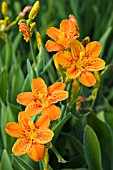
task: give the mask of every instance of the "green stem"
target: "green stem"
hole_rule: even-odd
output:
[[[34,67],[35,77],[37,77],[38,76],[37,71],[37,63],[36,58],[34,53],[32,41],[30,39],[30,44],[31,54],[33,61],[34,66],[33,69]]]
[[[58,162],[62,163],[66,163],[68,161],[65,161],[56,149],[52,144],[51,142],[51,148],[54,153],[58,159]]]
[[[43,160],[44,170],[48,170],[48,166],[49,158],[48,149],[46,149]]]

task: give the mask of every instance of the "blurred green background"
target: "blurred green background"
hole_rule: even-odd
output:
[[[97,98],[92,108],[93,112],[89,114],[85,113],[78,119],[73,109],[73,115],[71,118],[67,113],[67,117],[62,120],[55,132],[55,136],[53,140],[53,143],[59,152],[67,162],[66,164],[60,164],[52,151],[49,151],[50,157],[50,170],[69,170],[73,169],[80,170],[102,170],[101,165],[104,170],[113,170],[113,75],[113,9],[113,0],[40,0],[40,9],[35,20],[37,25],[35,31],[39,31],[41,35],[43,43],[42,52],[39,53],[36,42],[35,34],[33,34],[32,39],[34,53],[37,58],[37,71],[39,76],[43,77],[47,84],[48,85],[52,84],[58,79],[58,75],[53,63],[52,58],[53,53],[48,53],[44,46],[48,38],[46,34],[46,29],[52,26],[54,26],[58,28],[61,21],[68,18],[69,14],[73,14],[76,18],[78,22],[80,34],[80,41],[89,35],[92,42],[95,40],[100,42],[102,46],[102,52],[100,57],[106,61],[106,65],[108,65],[107,70],[101,79],[101,83]],[[16,96],[23,91],[31,91],[31,81],[34,76],[32,59],[31,54],[30,44],[25,42],[22,35],[18,30],[18,26],[16,23],[6,34],[6,41],[0,39],[0,161],[0,170],[37,170],[41,170],[41,163],[36,163],[33,161],[26,155],[19,157],[12,155],[11,149],[14,143],[15,139],[14,139],[6,134],[5,129],[6,123],[10,121],[17,121],[19,111],[23,110],[24,108],[16,102]],[[11,21],[15,20],[19,13],[26,6],[35,4],[35,0],[7,0],[8,6],[8,14]],[[91,92],[92,88],[83,87],[81,94],[87,97]],[[90,151],[97,159],[90,160],[91,155],[88,157],[87,151]],[[62,102],[58,104],[61,106],[62,112],[65,107],[65,103]],[[3,17],[0,9],[0,19],[3,19]],[[28,12],[24,18],[28,19]],[[99,144],[101,152],[97,149]],[[4,2],[0,0],[0,6]],[[90,125],[85,128],[86,124]],[[94,167],[96,163],[97,167]]]

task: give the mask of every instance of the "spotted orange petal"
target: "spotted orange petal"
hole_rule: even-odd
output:
[[[100,45],[101,44],[96,41],[92,41],[94,42],[89,42],[91,43],[87,44],[85,52],[86,52],[86,55],[89,59],[89,57],[94,58],[99,56],[102,48],[102,46]]]
[[[72,52],[72,56],[77,62],[80,58],[80,52],[84,52],[84,50],[85,50],[83,45],[82,44],[82,43],[77,40],[73,40],[71,44],[70,42],[71,54]]]
[[[56,41],[58,40],[58,37],[60,33],[60,30],[54,27],[49,27],[51,28],[47,29],[46,34],[50,37]]]
[[[77,78],[81,73],[81,69],[76,67],[74,64],[71,68],[67,69],[66,74],[67,77],[72,79],[73,78]]]
[[[41,94],[45,96],[47,93],[47,87],[43,79],[41,78],[36,78],[32,80],[32,90],[33,92],[37,92],[37,97],[38,95],[39,99]]]
[[[88,71],[86,71],[82,72],[82,73],[78,78],[81,83],[85,86],[90,87],[95,85],[96,81],[96,80],[93,74]]]
[[[44,156],[45,150],[45,149],[44,145],[39,144],[37,143],[33,143],[30,148],[28,152],[27,153],[31,159],[37,162],[40,160],[42,160]]]
[[[72,64],[72,56],[70,52],[65,50],[66,51],[60,51],[54,55],[54,60],[58,62],[58,64],[62,65],[64,68],[67,68],[71,66]]]
[[[32,120],[31,119],[30,116],[28,112],[22,111],[24,112],[19,112],[18,117],[18,121],[21,128],[26,131],[30,131],[30,127],[28,122]]]
[[[67,19],[68,20],[63,20],[60,25],[60,30],[65,33],[67,39],[70,40],[73,38],[76,33],[76,28],[73,22],[72,21]]]
[[[17,102],[21,104],[26,106],[35,99],[34,98],[34,97],[32,92],[22,92],[24,93],[19,93],[21,94],[17,95]]]
[[[69,20],[73,22],[75,26],[77,31],[78,31],[78,23],[75,17],[71,14],[69,16]],[[78,35],[79,37],[79,32]]]
[[[21,138],[17,140],[13,146],[12,151],[16,156],[19,156],[24,154],[27,153],[30,148],[31,145],[29,140],[27,139],[23,139]]]
[[[66,86],[65,83],[59,82],[55,82],[55,83],[48,87],[48,95],[52,93],[53,91],[64,90],[65,86]]]
[[[39,114],[43,109],[43,108],[39,103],[36,102],[32,103],[32,104],[27,106],[25,110],[25,111],[29,113],[30,116],[33,116]]]
[[[105,64],[104,60],[100,59],[101,58],[97,58],[93,60],[88,60],[88,61],[84,66],[86,70],[91,71],[97,71],[101,70],[105,68]]]
[[[19,124],[15,122],[9,122],[11,123],[7,123],[6,128],[6,132],[11,136],[17,138],[23,137],[24,136],[24,132],[22,132],[22,130]]]
[[[48,115],[49,114],[42,114],[39,118],[35,124],[35,127],[38,128],[42,127],[46,128],[49,127],[50,123],[50,119]]]
[[[59,51],[63,49],[64,49],[64,47],[56,42],[49,40],[48,40],[45,45],[46,49],[50,52],[55,51]]]
[[[37,132],[36,142],[41,144],[45,144],[51,141],[53,136],[54,136],[53,130],[52,132],[50,129],[46,128],[40,128]]]
[[[68,92],[63,90],[59,90],[57,91],[53,91],[49,97],[48,98],[48,102],[53,103],[57,103],[59,101],[66,100],[64,99],[68,98]]]
[[[60,108],[55,105],[51,105],[49,106],[43,109],[45,110],[42,111],[42,115],[43,114],[47,113],[49,116],[51,120],[55,120],[59,118],[61,114]]]

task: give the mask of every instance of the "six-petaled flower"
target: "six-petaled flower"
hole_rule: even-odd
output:
[[[69,78],[74,79],[78,78],[79,81],[84,85],[89,87],[95,85],[96,81],[96,80],[92,72],[94,71],[98,71],[104,69],[105,65],[105,61],[99,58],[98,57],[101,51],[101,46],[97,41],[91,42],[84,47],[78,40],[74,40],[71,44],[70,46],[71,48],[71,52],[67,50],[61,51],[60,51],[54,55],[54,60],[58,63],[65,68],[66,68],[66,76]]]
[[[47,87],[43,79],[41,78],[36,78],[38,79],[33,79],[32,84],[32,92],[26,92],[20,93],[17,97],[17,102],[22,104],[26,106],[26,111],[30,113],[28,114],[31,116],[33,116],[39,113],[43,113],[41,114],[47,113],[49,116],[51,120],[55,120],[59,118],[60,116],[60,108],[57,106],[53,104],[56,103],[65,99],[68,97],[68,92],[66,91],[64,91],[65,85],[65,83],[59,82],[57,82],[47,88]]]
[[[31,158],[32,159],[37,162],[38,161],[42,159],[43,159],[45,151],[45,146],[43,145],[51,141],[53,136],[54,135],[52,131],[48,128],[50,124],[50,119],[48,115],[47,114],[43,114],[36,122],[35,125],[32,120],[27,114],[27,113],[20,112],[18,116],[18,122],[20,123],[13,122],[7,123],[6,128],[6,132],[13,137],[18,138],[14,145],[12,149],[12,152],[17,156],[23,155],[23,154],[27,153]]]
[[[72,39],[77,39],[75,38],[79,37],[78,26],[78,24],[75,18],[71,13],[69,16],[69,19],[63,20],[60,25],[60,29],[54,28],[56,27],[52,27],[48,29],[47,28],[46,34],[54,40],[56,41],[49,40],[45,43],[47,44],[45,45],[47,50],[50,51],[57,51],[62,50],[69,47],[70,43],[74,40]]]

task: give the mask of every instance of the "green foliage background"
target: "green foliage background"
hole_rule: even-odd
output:
[[[50,170],[113,170],[113,76],[112,78],[113,70],[113,27],[113,4],[112,0],[40,0],[40,10],[35,20],[37,24],[35,31],[39,31],[41,35],[43,43],[41,53],[38,53],[38,49],[36,44],[35,35],[34,33],[32,39],[34,52],[37,59],[37,75],[41,76],[46,82],[48,86],[58,80],[58,74],[54,66],[52,59],[53,53],[48,53],[44,47],[45,43],[48,38],[46,34],[46,29],[52,26],[59,27],[61,20],[66,19],[71,12],[77,19],[81,36],[80,41],[89,35],[92,41],[96,40],[100,42],[103,48],[101,56],[106,62],[107,70],[101,78],[101,82],[96,100],[95,101],[92,106],[92,111],[90,112],[82,110],[79,117],[77,116],[74,104],[72,114],[65,111],[65,102],[59,103],[61,107],[63,116],[55,130],[55,135],[52,142],[64,159],[68,161],[66,164],[58,163],[57,158],[51,150],[49,151],[50,159],[49,163],[50,165]],[[31,91],[31,81],[35,74],[33,70],[34,65],[32,60],[31,53],[30,44],[24,41],[22,35],[18,30],[18,25],[14,25],[6,34],[7,38],[5,42],[0,38],[0,161],[0,170],[33,170],[37,169],[42,170],[42,162],[36,163],[33,161],[26,155],[18,157],[12,154],[11,149],[14,143],[15,139],[6,134],[5,129],[6,123],[10,121],[17,121],[19,111],[25,109],[15,101],[18,94],[23,91]],[[11,21],[13,21],[26,5],[32,5],[36,2],[33,0],[6,0],[9,6],[8,13]],[[82,87],[81,95],[89,96],[93,88]],[[0,19],[3,19],[3,17],[0,10]],[[91,104],[89,103],[83,107],[83,108]],[[0,7],[3,2],[0,0]]]

